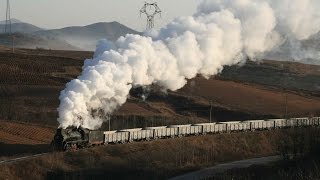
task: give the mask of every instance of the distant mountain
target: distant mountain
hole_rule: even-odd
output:
[[[23,22],[17,19],[12,18],[11,21],[11,29],[12,33],[20,32],[21,33],[31,33],[37,31],[43,30],[43,29],[31,24]],[[0,33],[3,33],[5,29],[5,27],[6,21],[4,20],[2,21],[0,21]]]
[[[47,49],[62,50],[67,50],[65,49],[72,50],[81,50],[65,41],[56,38],[52,38],[48,39],[49,38],[44,38],[34,35],[26,33],[15,33],[13,34],[15,47],[22,48],[34,49],[39,48]],[[12,37],[7,34],[0,34],[0,45],[9,46],[11,47],[12,43]]]
[[[26,33],[31,33],[37,31],[43,30],[43,29],[38,27],[31,24],[25,23],[13,23],[11,26],[11,30],[14,34],[15,32]],[[3,33],[5,29],[5,24],[0,24],[0,32]]]
[[[11,27],[12,31],[17,37],[17,44],[19,47],[30,48],[34,48],[39,47],[44,48],[72,50],[94,50],[96,46],[97,41],[101,39],[107,39],[112,41],[116,41],[119,37],[128,34],[139,34],[141,33],[136,31],[117,22],[102,22],[93,24],[86,26],[77,26],[67,27],[60,29],[46,30],[25,22],[15,19],[11,19],[12,23]],[[5,21],[0,21],[0,43],[5,45],[10,43],[10,39],[4,34],[1,35],[4,31],[5,27]]]
[[[140,33],[123,25],[117,22],[102,22],[84,26],[78,26],[68,27],[60,29],[50,30],[43,30],[35,32],[32,34],[39,35],[42,37],[49,38],[53,37],[65,40],[67,42],[84,50],[94,50],[96,45],[97,41],[101,39],[106,38],[109,40],[113,41],[117,40],[120,36],[123,36],[127,34],[138,34]]]
[[[17,19],[13,18],[11,20],[12,25],[14,23],[25,23]],[[6,24],[6,21],[4,20],[2,21],[0,21],[0,24]]]

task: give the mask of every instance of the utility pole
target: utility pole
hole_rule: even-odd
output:
[[[210,100],[210,124],[212,121],[212,100]]]
[[[289,118],[288,117],[288,95],[289,94],[285,93],[285,119]]]
[[[146,28],[147,30],[155,28],[154,27],[154,18],[158,13],[161,17],[161,12],[162,12],[160,8],[158,7],[157,2],[152,3],[148,3],[146,1],[144,5],[140,10],[140,17],[141,15],[141,14],[145,14],[147,18],[147,24]]]
[[[108,121],[108,129],[110,132],[111,128],[110,126],[111,124],[110,120],[111,122],[111,117],[112,116],[108,115],[106,117]]]
[[[284,65],[285,64],[281,64],[283,65],[284,75],[283,89],[283,93],[285,96],[284,102],[285,106],[284,118],[287,119],[288,117],[288,93],[286,91],[287,88],[285,87],[287,87],[288,75],[289,77],[288,72],[287,73]]]
[[[109,118],[109,132],[110,130],[111,121],[110,123],[111,119],[112,118]]]
[[[14,55],[15,51],[15,41],[14,43],[15,38],[13,34],[12,36],[12,52]]]

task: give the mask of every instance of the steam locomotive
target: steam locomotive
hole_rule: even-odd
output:
[[[320,126],[320,117],[307,117],[303,118],[278,119],[258,120],[237,121],[227,122],[205,123],[198,124],[176,125],[152,127],[118,130],[119,131],[99,131],[82,128],[71,127],[66,129],[58,129],[54,137],[52,144],[55,150],[60,150],[67,151],[75,149],[99,145],[117,143],[126,143],[134,141],[153,140],[161,138],[170,138],[186,136],[190,136],[219,133],[237,132],[244,131],[267,130],[282,128],[304,127],[311,126]]]
[[[80,127],[78,128],[74,127],[70,127],[66,129],[60,129],[62,128],[57,129],[56,133],[52,142],[52,147],[53,145],[54,150],[61,151],[68,151],[86,147],[98,145],[102,145],[104,142],[104,136],[103,131],[95,131],[87,129]]]

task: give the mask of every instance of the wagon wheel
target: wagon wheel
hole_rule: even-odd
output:
[[[70,144],[65,144],[63,149],[65,150],[63,151],[70,151],[71,149],[71,148]]]
[[[77,144],[72,144],[71,147],[71,151],[76,151],[78,148]]]
[[[159,138],[157,137],[152,138],[155,140],[156,140]]]
[[[69,145],[71,144],[66,144],[64,148],[65,151],[72,152],[76,151],[78,149],[76,144],[73,144]]]

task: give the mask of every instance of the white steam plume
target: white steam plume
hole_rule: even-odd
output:
[[[207,78],[220,72],[224,66],[236,64],[245,60],[246,56],[255,57],[260,57],[267,51],[278,46],[281,41],[282,35],[288,33],[297,38],[304,39],[315,33],[320,23],[313,16],[306,13],[298,13],[303,17],[298,20],[292,21],[295,16],[285,16],[285,14],[291,12],[291,8],[277,7],[284,5],[275,0],[208,0],[202,2],[198,8],[198,12],[193,16],[177,18],[151,37],[146,37],[138,35],[127,35],[118,39],[115,43],[104,40],[99,42],[93,58],[85,61],[82,74],[76,79],[68,83],[66,88],[62,91],[60,96],[59,117],[60,127],[77,126],[93,129],[99,128],[103,122],[103,115],[110,114],[118,107],[125,103],[130,90],[134,86],[144,86],[156,84],[173,91],[180,89],[186,84],[186,80],[194,78],[198,73]],[[307,9],[312,7],[313,0],[305,0]],[[304,25],[306,23],[305,30],[298,29],[296,24]],[[295,0],[295,6],[301,7],[300,0]],[[309,23],[313,22],[317,25],[307,24],[304,19],[310,19]],[[282,3],[288,3],[293,1],[286,0]]]

